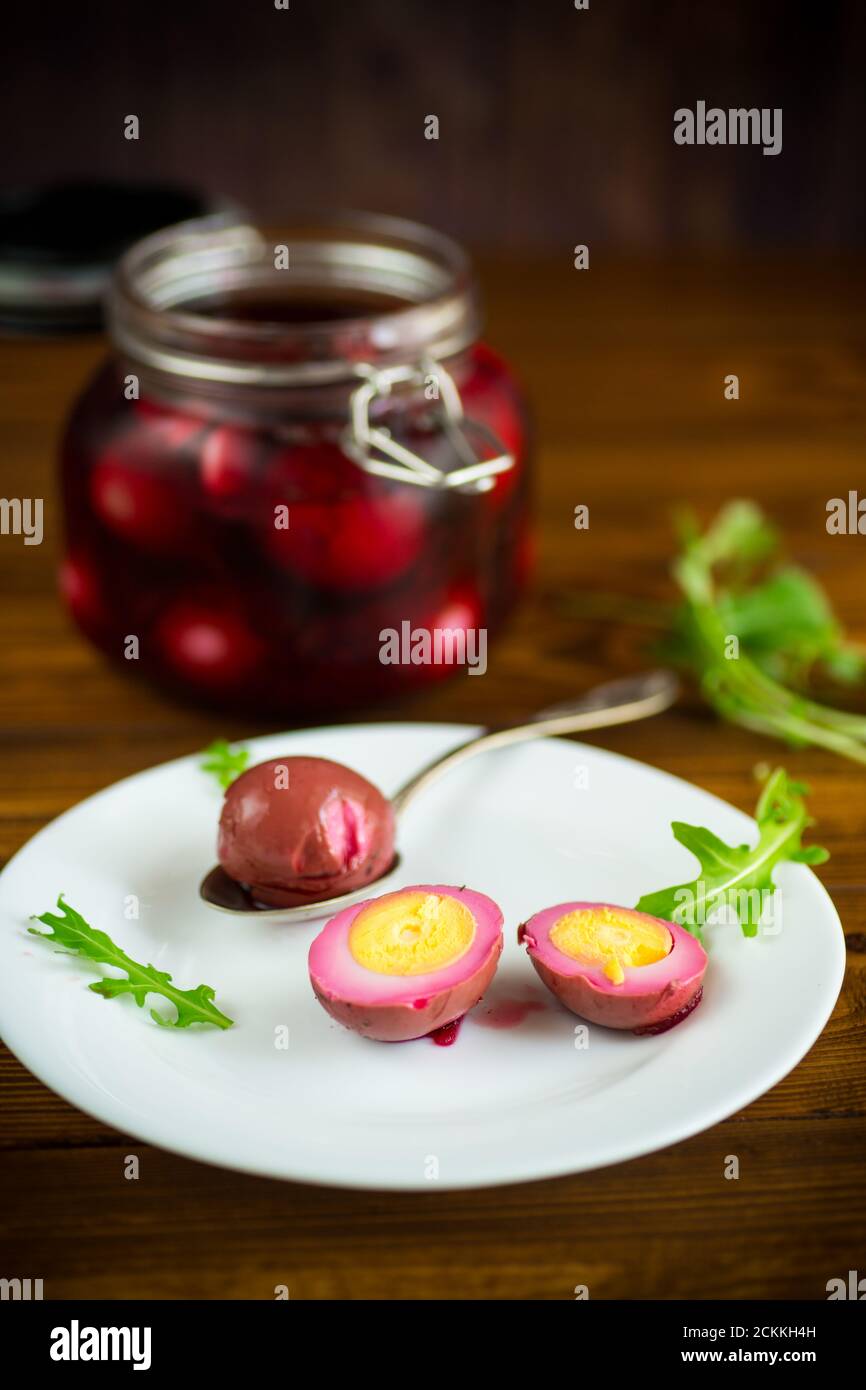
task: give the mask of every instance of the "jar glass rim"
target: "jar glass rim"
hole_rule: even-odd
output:
[[[478,339],[480,312],[475,281],[467,255],[453,239],[416,223],[377,214],[311,214],[294,219],[290,225],[265,229],[221,215],[180,224],[144,238],[128,250],[117,265],[108,298],[109,333],[128,359],[159,372],[195,381],[257,387],[326,384],[356,379],[365,369],[451,357]],[[288,298],[298,291],[376,295],[389,306],[321,320],[293,322],[235,316],[190,308],[208,298],[222,298],[230,305],[232,295],[253,289]]]

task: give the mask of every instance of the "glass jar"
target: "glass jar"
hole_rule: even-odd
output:
[[[465,255],[452,241],[415,225],[392,219],[357,217],[304,223],[271,235],[214,218],[181,225],[140,241],[118,264],[108,302],[108,330],[115,349],[73,410],[62,450],[67,544],[59,583],[78,625],[104,652],[177,692],[209,704],[278,715],[336,711],[411,689],[468,665],[481,670],[479,652],[514,603],[526,565],[526,426],[520,395],[503,361],[479,341],[479,298]]]

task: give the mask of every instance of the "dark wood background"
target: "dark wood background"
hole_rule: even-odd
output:
[[[866,8],[857,0],[728,0],[723,4],[678,0],[594,0],[588,12],[577,12],[569,0],[291,0],[289,11],[276,11],[271,0],[155,0],[133,7],[110,0],[7,6],[0,111],[0,185],[92,174],[192,181],[233,197],[271,221],[291,214],[300,202],[387,211],[433,223],[483,248],[566,250],[579,241],[642,249],[861,246],[866,235],[866,188],[864,179]],[[765,158],[758,149],[675,147],[672,112],[700,99],[713,106],[783,107],[783,151]],[[131,112],[141,119],[140,141],[123,140],[123,117]],[[423,139],[424,117],[440,118],[440,141]]]
[[[819,871],[838,905],[849,943],[847,984],[827,1029],[801,1064],[767,1095],[726,1122],[670,1150],[586,1176],[469,1194],[361,1195],[238,1176],[156,1151],[91,1120],[46,1090],[6,1051],[0,1052],[0,1273],[44,1278],[46,1296],[270,1298],[280,1282],[297,1298],[421,1297],[571,1298],[575,1284],[588,1283],[592,1297],[825,1297],[826,1280],[864,1267],[866,1108],[866,777],[863,770],[816,751],[786,752],[715,720],[693,701],[662,717],[593,740],[692,780],[747,809],[754,804],[753,764],[777,756],[813,786],[812,805],[832,857]],[[461,680],[381,715],[477,721],[509,719],[639,663],[633,644],[620,630],[563,619],[557,605],[570,588],[664,593],[671,506],[687,499],[707,517],[726,497],[756,495],[786,529],[795,555],[819,573],[851,629],[866,636],[866,537],[826,534],[825,500],[863,485],[866,318],[864,261],[607,261],[601,256],[587,275],[545,258],[486,262],[481,270],[490,308],[490,338],[518,364],[536,408],[540,568],[531,594],[507,634],[492,650],[487,678]],[[183,709],[106,666],[71,629],[53,594],[53,564],[60,524],[54,476],[55,437],[64,413],[102,348],[98,341],[6,342],[0,346],[4,491],[46,497],[46,542],[41,548],[0,540],[0,740],[0,854],[5,859],[48,819],[119,777],[200,747],[217,733],[239,738],[269,728]],[[575,533],[572,509],[580,501],[591,505],[590,530]],[[723,401],[723,376],[740,373],[741,401]],[[141,1155],[141,1181],[122,1179],[124,1154]],[[723,1179],[725,1155],[740,1156],[740,1181]]]

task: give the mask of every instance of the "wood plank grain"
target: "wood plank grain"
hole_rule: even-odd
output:
[[[830,1024],[800,1065],[773,1090],[724,1124],[663,1153],[591,1175],[476,1194],[362,1195],[279,1184],[218,1171],[151,1149],[73,1110],[0,1048],[0,1188],[15,1195],[0,1215],[0,1266],[45,1278],[47,1296],[272,1297],[275,1283],[288,1283],[293,1297],[572,1297],[575,1284],[588,1282],[592,1297],[823,1297],[826,1279],[862,1265],[866,1224],[863,1150],[866,1128],[866,773],[819,750],[789,750],[719,722],[690,694],[663,718],[587,739],[695,782],[747,810],[754,804],[754,764],[777,758],[810,782],[818,837],[833,853],[819,872],[837,902],[849,946],[846,983]],[[569,612],[567,596],[606,592],[669,596],[670,508],[687,500],[705,517],[730,496],[755,495],[780,522],[794,556],[818,573],[851,630],[866,638],[866,538],[826,534],[825,501],[861,484],[866,370],[866,262],[595,262],[589,275],[576,275],[566,254],[559,260],[489,261],[484,268],[492,340],[519,364],[534,403],[538,440],[539,573],[523,609],[491,650],[488,674],[371,711],[370,716],[479,722],[511,719],[648,660],[639,631]],[[199,748],[219,733],[237,739],[278,727],[182,707],[109,666],[78,637],[56,604],[53,573],[62,538],[53,462],[63,415],[102,352],[100,341],[0,342],[5,495],[44,496],[47,540],[41,548],[0,537],[0,859],[5,860],[45,821],[117,778]],[[724,403],[721,383],[728,370],[741,374],[741,401]],[[132,1151],[143,1158],[140,1182],[123,1180],[121,1158]],[[590,505],[590,530],[573,530],[575,503]],[[728,1152],[742,1159],[738,1183],[721,1177]]]
[[[859,1119],[729,1121],[668,1151],[601,1173],[476,1193],[358,1194],[245,1178],[185,1162],[135,1143],[117,1148],[84,1148],[60,1156],[39,1149],[3,1157],[3,1174],[14,1192],[40,1191],[39,1220],[35,1230],[31,1203],[17,1202],[4,1220],[4,1265],[44,1278],[46,1297],[273,1298],[276,1284],[287,1284],[292,1298],[510,1297],[570,1299],[576,1284],[587,1284],[592,1298],[698,1297],[824,1298],[826,1280],[859,1265],[866,1208],[858,1149],[866,1139],[866,1121]],[[140,1178],[131,1182],[122,1175],[126,1154],[140,1157]],[[739,1179],[723,1177],[730,1154],[739,1157]]]

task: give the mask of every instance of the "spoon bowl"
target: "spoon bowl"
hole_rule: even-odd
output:
[[[370,890],[388,882],[396,872],[400,863],[400,856],[396,854],[388,869],[377,879],[350,893],[289,908],[259,904],[248,888],[232,879],[220,865],[215,865],[203,879],[199,888],[199,896],[212,908],[233,915],[277,918],[299,922],[319,918],[327,913],[329,915],[363,900],[370,895]]]

